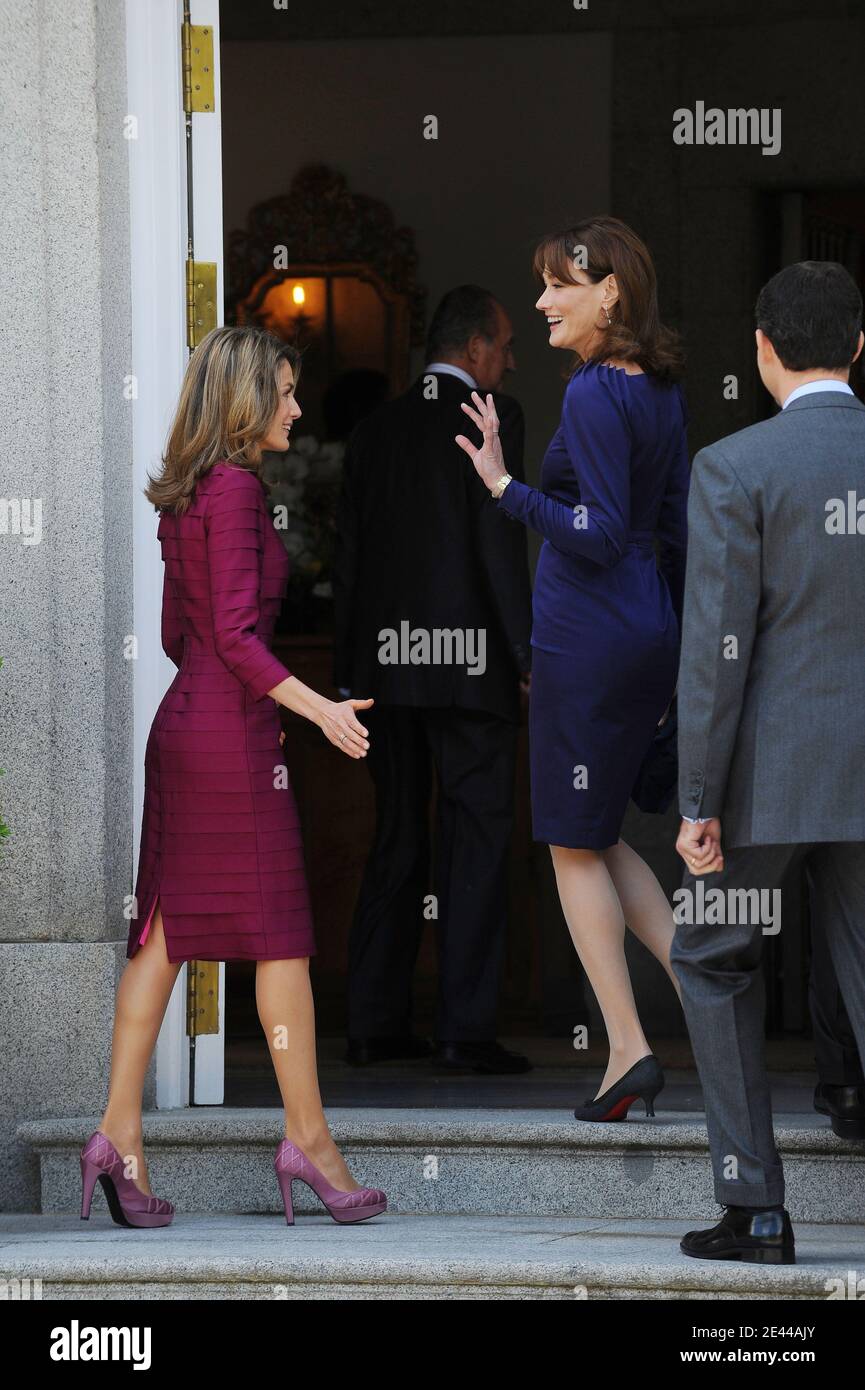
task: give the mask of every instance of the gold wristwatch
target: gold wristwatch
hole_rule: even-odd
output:
[[[505,473],[498,481],[491,490],[491,496],[496,500],[501,497],[505,489],[512,480],[511,474]]]

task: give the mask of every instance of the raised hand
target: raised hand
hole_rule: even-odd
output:
[[[507,472],[499,438],[499,420],[494,406],[492,394],[487,393],[486,403],[477,391],[471,392],[476,408],[463,401],[461,407],[481,431],[483,438],[482,444],[478,449],[466,436],[456,435],[455,440],[471,459],[480,478],[490,490]]]

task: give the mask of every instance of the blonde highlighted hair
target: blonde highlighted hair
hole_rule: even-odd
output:
[[[162,458],[163,469],[156,479],[149,475],[145,495],[157,510],[184,514],[193,499],[198,482],[216,462],[223,460],[259,475],[263,442],[279,404],[278,378],[281,361],[289,362],[297,381],[301,355],[297,349],[266,330],[252,326],[213,328],[194,350],[187,365],[176,410]]]

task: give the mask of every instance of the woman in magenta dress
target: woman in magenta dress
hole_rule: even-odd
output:
[[[285,1106],[285,1136],[273,1160],[288,1220],[292,1222],[291,1185],[295,1177],[313,1186],[338,1222],[363,1220],[386,1209],[383,1192],[356,1183],[331,1137],[322,1109],[316,1073],[314,1015],[308,967],[315,945],[297,809],[281,751],[280,704],[312,720],[340,752],[359,760],[370,744],[355,711],[371,706],[372,700],[331,701],[303,684],[273,655],[269,645],[291,565],[271,521],[259,472],[262,450],[288,450],[291,427],[301,414],[294,392],[298,353],[278,338],[258,328],[215,328],[191,356],[159,478],[151,479],[145,494],[159,512],[158,534],[165,564],[161,643],[179,670],[156,712],[146,748],[142,836],[127,965],[118,989],[108,1104],[99,1127],[82,1151],[83,1215],[88,1215],[93,1184],[100,1180],[118,1224],[156,1227],[170,1223],[175,1208],[150,1192],[143,1155],[141,1106],[145,1074],[173,985],[184,960],[256,960],[256,1000]],[[137,1182],[123,1174],[129,1160]]]
[[[529,719],[533,837],[550,845],[564,917],[606,1023],[611,1055],[598,1093],[574,1110],[580,1120],[622,1120],[638,1095],[651,1107],[664,1079],[640,1024],[624,954],[625,928],[629,927],[663,965],[678,994],[680,989],[669,959],[674,930],[673,912],[653,872],[620,837],[623,818],[640,769],[673,698],[676,682],[686,554],[686,515],[689,474],[684,397],[677,381],[682,366],[675,338],[659,322],[654,268],[648,250],[631,229],[613,217],[598,217],[542,241],[535,254],[534,270],[544,289],[535,307],[547,317],[550,346],[576,354],[576,366],[565,389],[561,420],[544,457],[538,489],[509,478],[504,469],[492,397],[463,408],[485,435],[481,449],[459,437],[500,509],[543,535],[533,594],[532,670]]]

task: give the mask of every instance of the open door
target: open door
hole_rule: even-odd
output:
[[[177,672],[161,649],[161,606],[163,570],[154,510],[142,495],[148,473],[157,468],[190,352],[211,327],[223,321],[223,263],[218,0],[126,0],[129,170],[130,180],[133,363],[128,394],[133,406],[134,616],[137,656],[134,666],[134,854],[137,861],[143,800],[144,751],[151,723],[163,693]],[[191,962],[180,972],[157,1044],[157,1107],[222,1104],[224,1096],[224,962]]]

